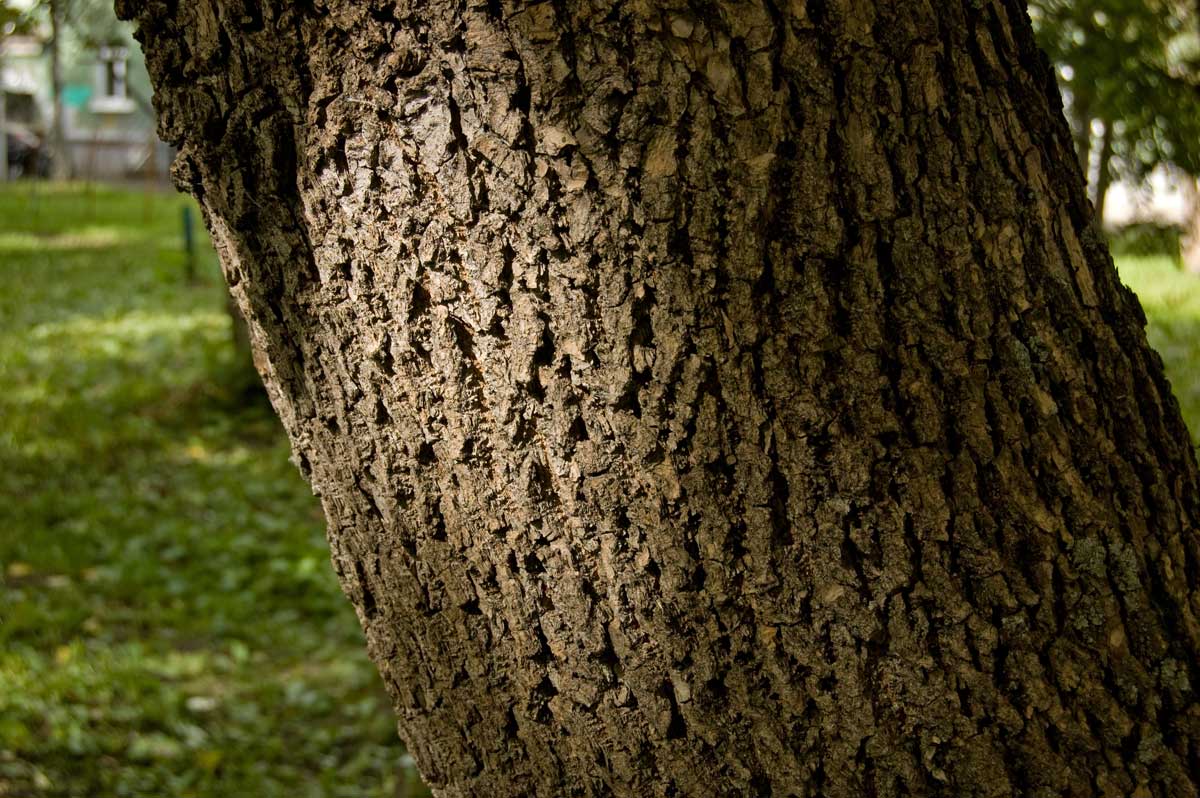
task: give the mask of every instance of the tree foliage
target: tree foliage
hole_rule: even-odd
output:
[[[1099,163],[1100,181],[1117,174],[1139,180],[1158,165],[1170,163],[1193,175],[1200,173],[1200,42],[1197,5],[1179,0],[1031,0],[1030,11],[1040,43],[1057,66],[1082,163]],[[1109,150],[1106,157],[1104,140],[1108,138]]]
[[[38,0],[23,7],[0,1],[0,24],[11,21],[26,33],[48,25],[52,8],[56,8],[60,22],[78,44],[85,47],[94,47],[118,41],[123,42],[130,38],[128,24],[117,19],[110,2],[103,0]]]
[[[30,15],[27,11],[17,7],[10,2],[0,1],[0,35],[4,36],[21,33],[28,33],[32,25],[32,20]]]

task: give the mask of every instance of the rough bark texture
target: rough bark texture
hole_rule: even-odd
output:
[[[141,23],[165,137],[182,147],[176,175],[201,201],[299,464],[325,503],[334,565],[357,609],[419,769],[440,796],[1196,796],[1200,770],[1198,478],[1194,455],[1135,298],[1120,284],[1094,223],[1052,76],[1018,2],[897,0],[460,2],[153,0],[120,4]]]

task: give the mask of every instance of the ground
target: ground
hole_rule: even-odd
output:
[[[214,255],[207,247],[198,258],[199,282],[186,282],[181,229],[183,199],[174,194],[20,185],[0,191],[0,631],[0,796],[290,796],[396,796],[403,753],[379,679],[365,654],[361,631],[329,568],[318,504],[291,463],[281,428],[233,352]]]
[[[282,431],[232,348],[214,256],[208,248],[198,257],[198,282],[187,282],[180,227],[184,200],[172,194],[21,184],[0,190],[0,640],[0,797],[9,796],[260,796],[397,796],[399,778],[412,782],[377,675],[365,657],[361,633],[328,565],[319,508],[289,458]],[[1182,274],[1168,257],[1129,256],[1119,261],[1123,279],[1141,295],[1151,322],[1151,341],[1163,356],[1192,430],[1200,429],[1200,279]]]
[[[1175,260],[1164,256],[1130,256],[1117,257],[1117,263],[1122,280],[1138,294],[1149,321],[1148,332],[1151,345],[1163,358],[1168,376],[1192,436],[1194,445],[1200,445],[1200,326],[1200,276],[1181,272]]]

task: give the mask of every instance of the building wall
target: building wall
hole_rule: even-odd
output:
[[[1149,222],[1184,227],[1190,224],[1191,210],[1184,181],[1191,179],[1175,170],[1161,167],[1151,173],[1149,179],[1142,184],[1134,184],[1123,181],[1116,182],[1110,187],[1105,203],[1103,220],[1106,227],[1114,229],[1138,222]]]

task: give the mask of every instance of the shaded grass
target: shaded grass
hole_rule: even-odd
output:
[[[172,195],[28,184],[0,189],[0,512],[0,796],[395,796],[403,753],[380,681],[366,658],[361,633],[330,569],[319,507],[291,463],[282,431],[245,365],[235,358],[214,254],[208,249],[199,256],[199,283],[185,283],[179,216],[184,200]]]
[[[1200,445],[1200,325],[1200,277],[1182,272],[1177,268],[1175,258],[1164,256],[1128,256],[1118,259],[1117,263],[1122,280],[1138,295],[1149,321],[1147,331],[1150,343],[1163,359],[1167,376],[1178,399],[1194,445]]]

